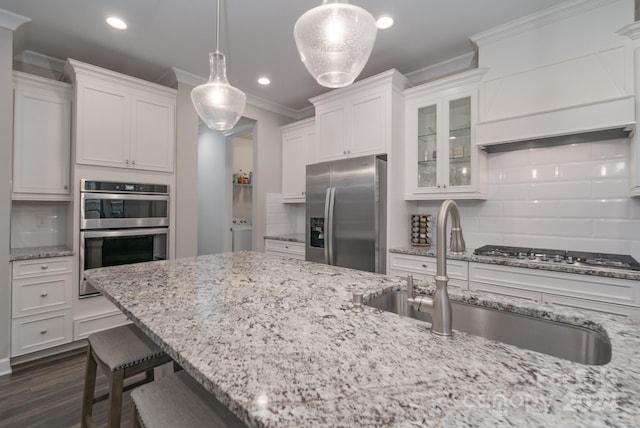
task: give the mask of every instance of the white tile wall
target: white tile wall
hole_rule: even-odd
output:
[[[282,203],[282,198],[280,193],[266,193],[266,227],[265,231],[266,235],[285,235],[295,233],[304,233],[305,215],[305,204],[298,204]]]
[[[31,202],[15,201],[12,204],[11,217],[11,248],[21,248],[41,246],[49,246],[66,245],[67,233],[67,203],[62,202]]]
[[[490,154],[488,158],[489,176],[489,201],[459,201],[461,220],[467,247],[474,248],[488,244],[497,244],[630,254],[640,261],[640,198],[629,198],[629,141],[625,139]],[[437,214],[441,202],[419,202],[418,212]]]

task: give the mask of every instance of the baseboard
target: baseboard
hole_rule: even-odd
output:
[[[11,374],[12,370],[11,369],[10,361],[9,357],[4,359],[0,359],[0,376]]]

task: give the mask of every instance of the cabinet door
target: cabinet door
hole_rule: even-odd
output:
[[[347,155],[346,142],[346,110],[344,106],[341,106],[318,113],[317,118],[317,153],[319,162],[338,159]]]
[[[295,132],[285,132],[283,135],[282,147],[283,153],[282,178],[282,196],[283,200],[291,202],[304,202],[305,197],[307,154],[307,136],[303,130]]]
[[[70,88],[53,86],[50,90],[40,85],[36,87],[23,83],[17,83],[15,91],[14,148],[13,193],[61,195],[69,196],[70,135],[71,115]]]
[[[475,121],[471,119],[475,113],[472,109],[472,102],[471,95],[465,94],[456,98],[448,99],[444,102],[447,127],[446,135],[442,142],[443,149],[442,175],[441,184],[446,192],[465,192],[472,191],[472,178],[475,167],[472,163],[472,152],[475,148],[472,143],[471,126]]]
[[[139,97],[134,97],[132,101],[131,160],[131,166],[139,169],[172,172],[174,168],[175,130],[175,105],[172,101]]]
[[[76,137],[77,147],[77,163],[104,166],[125,167],[129,165],[130,123],[130,97],[125,91],[118,88],[83,82],[78,82],[77,87],[77,133]]]
[[[348,154],[357,156],[374,154],[387,153],[386,143],[387,139],[387,119],[384,94],[379,94],[370,95],[352,103],[350,120],[351,132],[349,137]]]

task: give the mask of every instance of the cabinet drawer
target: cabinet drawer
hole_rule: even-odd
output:
[[[13,261],[12,277],[15,279],[26,277],[40,276],[55,273],[72,273],[72,267],[73,257],[57,257],[55,258],[51,258],[31,260],[17,261]]]
[[[390,269],[431,276],[431,280],[436,273],[437,269],[437,258],[416,256],[393,253],[389,255],[391,259],[390,264]],[[455,260],[447,259],[447,275],[450,279],[454,279],[464,281],[468,281],[468,262],[459,260]]]
[[[284,253],[292,255],[302,255],[303,259],[305,255],[305,245],[304,243],[285,241],[271,240],[267,239],[265,242],[265,252],[269,253],[273,253],[277,252]]]
[[[72,274],[61,274],[59,275],[50,275],[38,277],[15,279],[12,282],[12,313],[13,317],[18,317],[55,310],[63,309],[71,306]]]
[[[126,316],[126,315],[119,310],[115,310],[106,313],[74,320],[74,340],[84,339],[94,333],[127,324],[131,323]]]
[[[574,308],[593,310],[619,316],[629,317],[636,320],[640,320],[640,308],[630,306],[620,305],[585,299],[548,294],[544,293],[543,296],[544,303],[547,303]]]
[[[472,281],[469,281],[469,289],[471,290],[484,292],[526,299],[538,302],[542,302],[542,293],[525,289],[498,285]]]
[[[72,319],[71,310],[63,311],[21,318],[12,320],[12,340],[11,355],[13,357],[48,348],[70,342],[72,338]]]

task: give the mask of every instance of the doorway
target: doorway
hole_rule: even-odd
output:
[[[243,117],[232,130],[222,132],[209,129],[200,121],[198,145],[198,255],[212,254],[233,251],[250,250],[254,247],[251,238],[255,207],[253,187],[255,181],[254,160],[254,129],[255,121]]]

